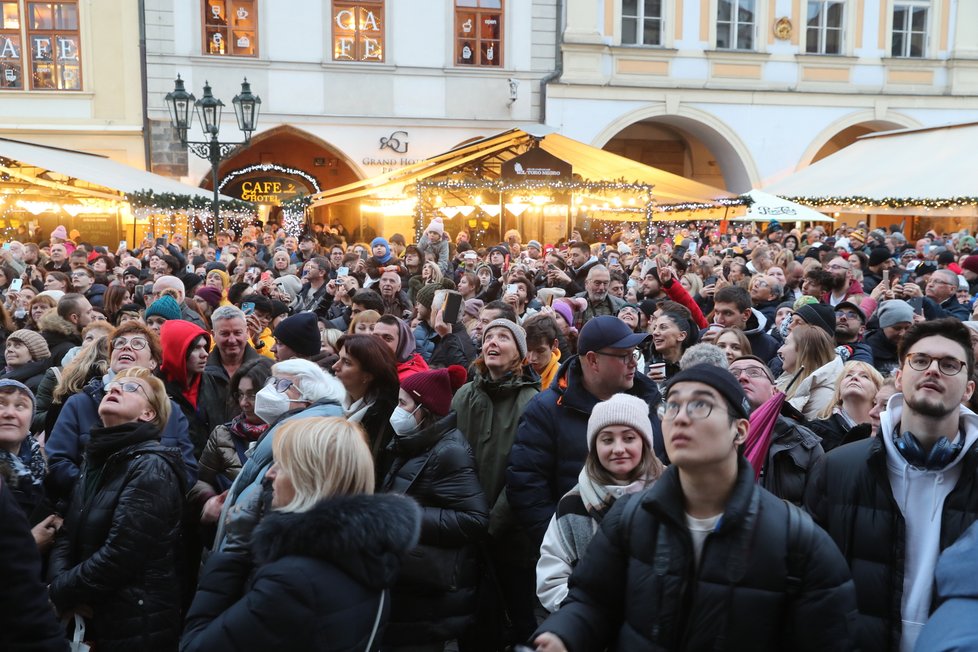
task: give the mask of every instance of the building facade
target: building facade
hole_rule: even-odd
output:
[[[547,86],[546,121],[565,135],[694,179],[738,192],[765,185],[840,149],[864,133],[975,120],[978,92],[978,3],[965,0],[577,0],[568,2],[561,39],[560,76]]]
[[[146,0],[149,135],[153,170],[209,187],[209,163],[187,154],[170,127],[164,100],[179,73],[198,98],[206,80],[228,107],[220,139],[234,142],[239,136],[229,105],[245,76],[262,101],[257,130],[251,142],[221,164],[222,191],[270,205],[289,196],[275,188],[314,192],[374,176],[444,151],[471,139],[541,120],[541,81],[555,69],[558,0],[443,0],[436,2],[392,0],[294,0],[284,3],[267,0]],[[190,135],[201,141],[203,135],[196,124]],[[329,218],[348,219],[343,213]]]

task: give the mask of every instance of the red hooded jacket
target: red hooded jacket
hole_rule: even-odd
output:
[[[160,338],[163,351],[163,359],[160,371],[167,381],[174,384],[180,388],[184,397],[196,409],[202,374],[197,374],[189,386],[187,386],[187,357],[192,344],[199,336],[203,336],[207,339],[206,347],[210,347],[211,338],[207,331],[190,322],[182,320],[168,320],[162,325]]]

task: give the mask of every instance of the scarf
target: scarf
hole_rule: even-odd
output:
[[[21,446],[21,453],[16,455],[4,450],[0,450],[0,469],[4,478],[13,486],[18,486],[28,479],[32,485],[39,487],[45,478],[47,465],[39,443],[32,435],[28,434]]]
[[[585,467],[580,471],[578,487],[582,501],[590,517],[599,522],[619,497],[624,495],[637,493],[643,490],[653,482],[652,478],[641,478],[627,485],[616,485],[606,486],[598,484],[588,475]]]
[[[376,398],[373,394],[367,394],[354,402],[347,393],[343,400],[344,415],[346,419],[352,422],[360,423],[369,409],[374,403]]]
[[[85,457],[90,466],[101,466],[113,454],[127,447],[150,441],[159,441],[161,436],[159,428],[154,424],[146,422],[131,422],[116,426],[96,428],[92,429],[89,443],[85,452]]]
[[[258,440],[262,434],[268,430],[269,425],[265,423],[256,424],[252,424],[246,421],[245,416],[242,414],[233,418],[229,424],[228,428],[232,435],[250,443]]]

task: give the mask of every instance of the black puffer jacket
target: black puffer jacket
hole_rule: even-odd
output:
[[[706,539],[699,568],[695,567],[692,540],[685,522],[684,501],[677,469],[671,466],[648,491],[616,501],[571,577],[569,596],[538,630],[555,633],[574,651],[610,649],[632,652],[675,650],[851,650],[856,605],[854,588],[843,558],[825,533],[809,522],[793,551],[800,582],[795,597],[788,598],[789,509],[800,519],[808,520],[801,512],[754,484],[754,474],[746,460],[740,459],[736,484],[716,528]],[[628,518],[628,506],[639,500]]]
[[[55,310],[50,310],[38,320],[38,328],[40,333],[44,338],[48,346],[51,357],[51,366],[60,366],[66,353],[72,348],[82,343],[79,331],[73,324],[60,317]]]
[[[827,418],[809,422],[810,429],[821,438],[822,448],[826,453],[842,445],[869,437],[872,431],[872,424],[867,423],[859,424],[850,428],[845,419],[839,413],[834,413]]]
[[[883,375],[887,375],[899,367],[899,363],[896,346],[886,338],[882,328],[871,333],[864,338],[864,342],[869,346],[872,351],[874,367]]]
[[[794,419],[780,414],[776,422],[767,458],[760,479],[761,486],[780,498],[787,500],[797,505],[801,505],[811,470],[825,456],[817,435]]]
[[[446,641],[460,636],[474,619],[479,569],[476,542],[488,534],[489,508],[476,474],[472,450],[457,426],[456,414],[451,414],[412,436],[395,435],[392,445],[396,457],[383,485],[383,491],[413,497],[422,507],[420,543],[408,554],[392,593],[391,621],[384,639],[386,645],[404,645]]]
[[[88,620],[87,636],[100,651],[140,651],[173,650],[180,634],[180,607],[176,552],[187,475],[179,450],[161,447],[158,428],[150,424],[129,424],[110,428],[93,429],[91,442],[50,562],[50,597],[60,614],[84,604],[93,608],[94,616]],[[112,436],[121,446],[96,450],[96,443]]]
[[[32,392],[36,393],[47,369],[51,367],[51,358],[43,358],[38,360],[34,360],[4,373],[0,374],[0,378],[15,380],[20,382],[27,386]]]
[[[324,500],[305,513],[272,513],[256,528],[252,548],[256,569],[247,555],[219,552],[209,559],[190,610],[180,648],[182,652],[236,652],[277,650],[326,652],[332,650],[364,650],[374,626],[382,593],[385,597],[384,612],[389,613],[386,589],[394,582],[404,555],[417,543],[420,517],[416,503],[403,497],[378,495],[339,497]],[[379,649],[384,618],[371,650]]]
[[[904,518],[893,497],[887,469],[887,456],[882,439],[874,437],[839,447],[833,450],[814,471],[805,500],[806,508],[834,540],[849,564],[856,587],[859,606],[858,641],[863,651],[895,651],[900,649],[902,626],[901,608],[903,589],[903,569],[906,558],[906,526]],[[947,548],[978,518],[978,442],[967,451],[961,463],[961,474],[958,482],[944,501],[940,515],[940,550]]]

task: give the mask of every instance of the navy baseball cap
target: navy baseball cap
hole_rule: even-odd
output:
[[[592,318],[581,329],[578,340],[578,354],[582,356],[589,352],[607,348],[629,349],[635,347],[647,340],[651,336],[647,333],[634,333],[630,327],[618,318],[613,316],[604,315]]]

